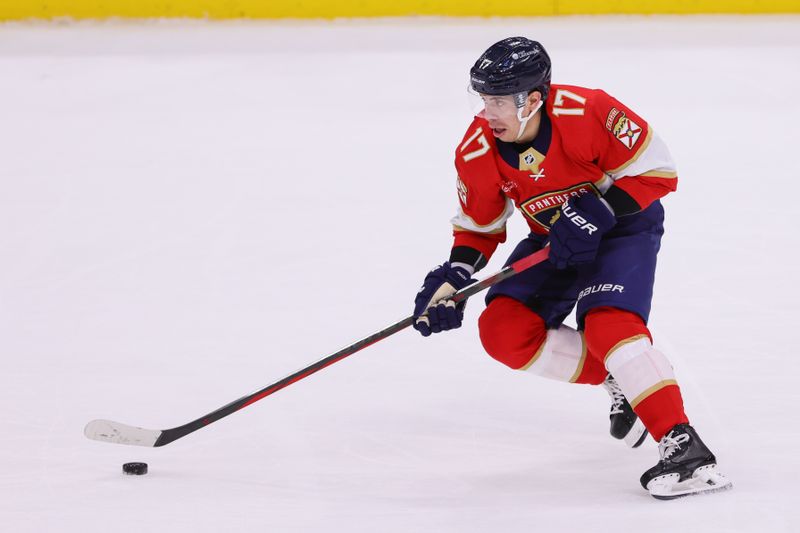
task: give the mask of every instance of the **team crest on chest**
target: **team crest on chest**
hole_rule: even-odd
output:
[[[556,191],[551,191],[541,195],[531,198],[520,204],[520,208],[527,218],[531,220],[543,229],[549,230],[552,225],[558,218],[561,212],[560,208],[569,198],[583,195],[584,194],[599,194],[595,186],[590,182],[580,183],[569,188]]]
[[[607,117],[606,122],[606,127],[614,136],[618,140],[630,150],[637,142],[643,129],[621,111],[616,108],[612,108]]]

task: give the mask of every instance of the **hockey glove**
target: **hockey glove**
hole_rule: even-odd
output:
[[[458,266],[452,266],[448,261],[428,273],[424,280],[423,285],[416,297],[413,315],[415,319],[413,327],[426,337],[433,333],[457,328],[461,326],[466,300],[457,304],[451,301],[442,302],[440,301],[450,296],[458,290],[472,283],[471,275],[466,269]]]
[[[616,218],[607,206],[594,194],[589,193],[569,200],[562,206],[560,216],[552,226],[549,235],[550,249],[549,259],[557,269],[561,269],[578,264],[591,262],[595,259],[600,242],[604,234],[610,230],[616,223]]]

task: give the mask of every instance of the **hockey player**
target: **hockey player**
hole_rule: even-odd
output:
[[[487,306],[479,318],[479,334],[487,354],[511,368],[566,382],[603,385],[612,397],[611,434],[636,448],[646,437],[644,426],[659,444],[660,462],[641,476],[641,485],[657,498],[668,499],[732,486],[717,469],[715,458],[692,427],[685,413],[681,393],[668,359],[653,346],[648,324],[657,254],[663,232],[664,211],[659,198],[676,189],[677,173],[666,145],[644,119],[602,90],[551,84],[551,61],[541,44],[523,37],[511,37],[494,44],[477,60],[470,72],[471,89],[482,99],[483,110],[476,116],[456,150],[458,213],[453,219],[454,241],[449,260],[428,273],[414,303],[415,328],[424,336],[461,326],[464,303],[456,305],[445,298],[467,285],[506,238],[506,221],[517,208],[529,224],[530,234],[515,247],[507,264],[549,245],[549,260],[492,287],[486,297]],[[579,331],[561,324],[575,306]]]

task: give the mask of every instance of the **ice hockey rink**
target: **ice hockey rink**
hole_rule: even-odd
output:
[[[800,17],[700,17],[585,17],[526,19],[427,19],[315,22],[121,22],[0,25],[0,506],[0,530],[11,532],[643,532],[800,532],[797,483],[800,355],[797,347],[798,151],[800,115]],[[406,330],[163,449],[90,442],[82,433],[89,419],[105,418],[153,429],[182,425],[406,316],[425,272],[448,257],[456,201],[453,153],[472,117],[466,92],[468,68],[490,43],[517,33],[544,42],[554,62],[554,81],[603,88],[645,116],[670,146],[679,168],[680,190],[666,199],[667,219],[650,325],[658,345],[671,359],[684,393],[688,415],[735,486],[730,492],[660,503],[639,487],[639,475],[659,459],[655,441],[632,451],[608,435],[608,395],[599,388],[553,382],[507,369],[483,353],[475,327],[484,299],[470,300],[463,329],[425,339]],[[481,274],[497,271],[526,227],[517,213],[510,224],[509,239]],[[121,464],[146,461],[151,472],[143,477],[123,476]]]

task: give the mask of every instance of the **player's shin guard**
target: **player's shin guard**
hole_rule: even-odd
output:
[[[604,361],[605,366],[613,376],[634,410],[656,441],[660,440],[669,429],[677,424],[689,423],[684,411],[682,398],[671,365],[664,355],[653,347],[649,330],[637,314],[612,307],[603,307],[591,310],[585,317],[586,339],[591,355]]]
[[[678,424],[689,423],[684,411],[682,398],[670,363],[663,354],[652,346],[649,336],[644,334],[624,339],[608,351],[605,357],[605,366],[614,377],[636,413],[640,418],[656,441],[660,440],[668,430]]]
[[[479,319],[480,336],[485,349],[492,357],[513,369],[524,370],[547,378],[568,382],[597,384],[602,383],[606,375],[606,370],[598,360],[587,357],[586,347],[581,336],[577,331],[565,326],[548,330],[543,319],[523,304],[511,298],[501,296],[493,299]]]

